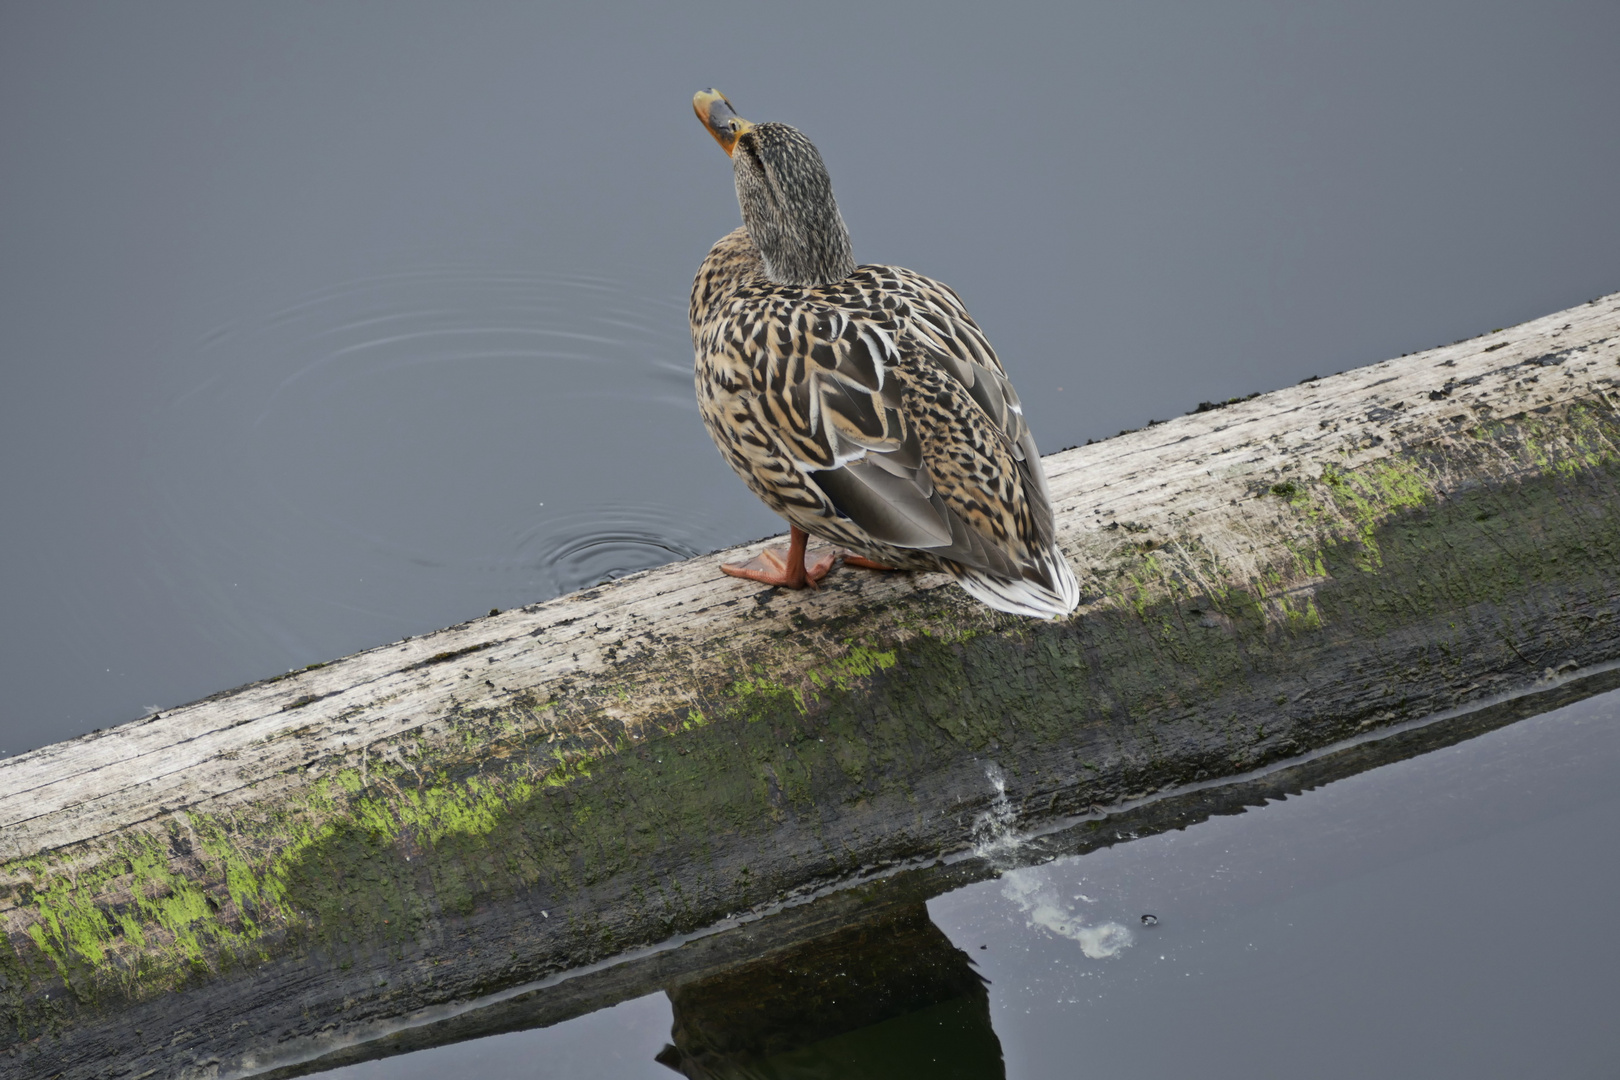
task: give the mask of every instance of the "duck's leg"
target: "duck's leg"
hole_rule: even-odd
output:
[[[893,571],[897,568],[867,558],[848,551],[840,551],[844,565],[881,571]]]
[[[793,524],[790,528],[790,543],[786,549],[779,547],[768,548],[744,564],[722,564],[721,568],[725,574],[776,586],[791,588],[817,587],[819,582],[831,569],[838,556],[832,551],[821,552],[811,560],[806,558],[808,533]]]

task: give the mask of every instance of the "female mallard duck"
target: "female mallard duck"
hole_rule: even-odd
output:
[[[695,277],[690,306],[697,394],[704,422],[723,455],[756,495],[791,523],[791,545],[722,569],[732,575],[792,588],[815,583],[831,569],[836,555],[805,558],[808,534],[845,546],[854,565],[948,573],[973,597],[1001,611],[1044,617],[1068,615],[1078,604],[1078,583],[1055,542],[1052,507],[1037,449],[1001,362],[953,289],[903,268],[857,264],[819,152],[798,130],[779,123],[749,124],[713,89],[694,96],[694,111],[732,160],[744,225],[716,242]]]

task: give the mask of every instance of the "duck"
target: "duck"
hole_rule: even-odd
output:
[[[1046,619],[1065,618],[1080,604],[1077,579],[1056,541],[1050,492],[1038,450],[1004,365],[954,289],[899,266],[857,264],[822,155],[804,134],[785,123],[744,121],[723,94],[712,88],[694,94],[693,112],[731,160],[742,225],[716,241],[696,273],[688,308],[695,356],[694,380],[702,420],[721,454],[752,492],[790,525],[789,544],[720,568],[729,575],[791,590],[816,586],[838,564],[882,570],[944,572],[974,599],[997,611]],[[809,551],[810,536],[834,545],[832,550]]]

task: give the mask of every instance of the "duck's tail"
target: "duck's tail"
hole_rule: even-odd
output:
[[[1071,613],[1079,604],[1080,588],[1070,566],[1055,544],[1026,567],[1022,576],[1011,578],[954,563],[946,563],[946,568],[967,593],[986,605],[999,611],[1041,618],[1061,618]]]

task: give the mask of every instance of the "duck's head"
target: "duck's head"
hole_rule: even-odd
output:
[[[710,88],[694,95],[693,108],[701,122],[733,161],[736,190],[746,229],[762,255],[769,279],[780,284],[813,285],[833,282],[848,276],[855,268],[849,236],[834,199],[830,179],[819,152],[803,134],[788,125],[777,123],[752,124],[738,116],[724,95]]]

